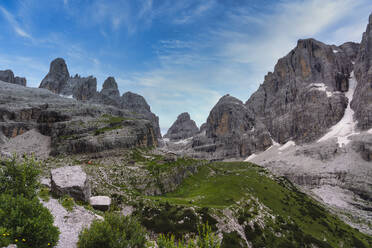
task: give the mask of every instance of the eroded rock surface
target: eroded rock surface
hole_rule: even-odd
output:
[[[191,137],[195,135],[199,132],[199,129],[196,124],[195,121],[191,120],[189,113],[181,113],[177,118],[177,119],[172,125],[167,132],[167,134],[163,136],[172,140],[178,140],[185,139]]]
[[[369,23],[367,27],[366,31],[363,36],[358,55],[355,62],[355,76],[358,82],[351,105],[355,112],[355,117],[358,121],[358,127],[365,130],[372,127],[372,13],[369,18]]]

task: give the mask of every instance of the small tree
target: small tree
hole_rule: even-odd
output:
[[[136,219],[132,217],[124,216],[112,213],[106,213],[104,221],[96,220],[92,222],[90,228],[83,229],[79,236],[78,247],[81,248],[99,248],[103,247],[108,248],[141,248],[145,247],[146,241],[146,232],[144,229]]]

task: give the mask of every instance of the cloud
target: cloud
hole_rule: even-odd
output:
[[[176,18],[174,21],[174,23],[179,24],[184,24],[192,22],[196,19],[204,14],[208,11],[212,9],[215,5],[216,4],[214,0],[207,0],[209,1],[204,1],[200,4],[195,7],[193,7],[181,14],[181,16]]]
[[[17,34],[22,37],[32,39],[31,35],[26,32],[26,31],[22,29],[17,21],[13,15],[4,8],[0,6],[0,10],[3,15],[5,18],[9,23],[15,32]]]
[[[346,0],[311,0],[307,1],[282,1],[275,5],[269,13],[258,14],[252,17],[251,11],[239,10],[230,14],[228,25],[236,29],[231,29],[223,27],[213,33],[219,35],[224,42],[221,55],[228,59],[238,63],[253,64],[261,68],[272,69],[278,58],[287,54],[295,45],[298,39],[311,37],[318,38],[329,36],[334,31],[329,29],[341,20],[351,16],[354,10],[361,6],[360,1]],[[257,32],[252,34],[249,30],[245,31],[245,27],[249,27],[251,24],[256,26]],[[347,32],[344,36],[345,42],[349,38]],[[322,35],[327,30],[328,34]]]

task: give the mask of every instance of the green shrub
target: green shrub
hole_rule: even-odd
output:
[[[2,231],[0,241],[0,246],[7,245],[9,242],[16,243],[18,247],[36,248],[51,247],[57,243],[59,234],[58,228],[53,226],[53,217],[48,210],[44,207],[42,205],[36,197],[32,199],[28,199],[21,195],[15,196],[4,194],[0,194],[0,230]]]
[[[72,211],[74,206],[75,206],[75,203],[73,198],[67,195],[63,196],[63,197],[59,199],[59,201],[64,208],[68,211]]]
[[[196,239],[196,241],[192,240],[187,241],[189,242],[183,242],[184,238],[183,237],[181,241],[176,242],[175,239],[174,234],[169,237],[163,234],[161,234],[158,238],[157,242],[158,248],[220,248],[220,241],[218,237],[212,232],[212,228],[207,224],[203,224],[203,225],[198,226],[198,235]]]
[[[36,196],[36,193],[39,186],[38,177],[40,173],[39,164],[32,158],[25,157],[23,161],[17,163],[14,156],[14,159],[1,161],[0,174],[0,194],[3,193],[9,194],[15,196],[23,195],[26,198],[30,199]]]
[[[144,229],[135,218],[118,215],[119,214],[107,213],[105,217],[104,221],[96,220],[92,223],[89,229],[87,228],[82,231],[79,235],[78,248],[99,248],[103,247],[108,248],[140,248],[145,247],[146,241],[146,233]]]

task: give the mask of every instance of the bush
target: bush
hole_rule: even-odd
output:
[[[175,240],[174,235],[172,235],[168,237],[162,234],[159,236],[157,242],[158,248],[220,248],[220,241],[218,237],[212,232],[212,228],[207,224],[202,224],[204,225],[198,226],[198,235],[195,242],[193,240],[187,241],[189,242],[184,242],[183,239],[177,243]]]
[[[22,162],[17,162],[14,158],[10,160],[0,161],[0,247],[5,246],[11,243],[15,243],[19,247],[35,248],[52,247],[57,243],[59,234],[58,228],[53,226],[53,217],[47,209],[42,205],[37,197],[37,191],[39,187],[38,178],[40,172],[39,166],[33,158],[25,158]]]
[[[79,236],[78,247],[81,248],[99,248],[103,247],[108,248],[140,248],[145,247],[146,241],[146,233],[144,229],[135,218],[118,215],[119,214],[107,213],[105,217],[104,221],[96,220],[92,223],[89,229],[87,228],[82,231]]]
[[[26,198],[21,195],[15,196],[4,194],[0,194],[0,230],[2,231],[0,241],[1,246],[7,245],[9,242],[17,244],[17,247],[38,248],[49,247],[53,246],[57,243],[59,234],[58,228],[53,225],[53,217],[45,207],[44,208],[37,198],[29,199]]]
[[[39,188],[38,176],[40,175],[39,164],[32,158],[27,157],[21,162],[16,162],[15,157],[10,160],[1,161],[0,174],[0,194],[4,193],[15,196],[23,195],[26,198],[31,199],[36,196],[37,189]]]

